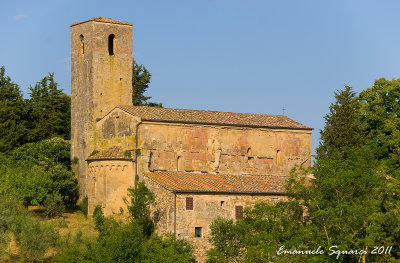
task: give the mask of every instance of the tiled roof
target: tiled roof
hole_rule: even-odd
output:
[[[100,151],[90,156],[87,160],[106,160],[110,159],[127,160],[131,160],[132,158],[128,156],[126,156],[124,151],[123,150],[120,146],[112,146],[106,150]]]
[[[235,175],[219,174],[197,173],[175,172],[152,172],[144,174],[147,177],[171,191],[178,192],[210,192],[233,193],[245,193],[284,194],[287,177],[272,175]]]
[[[194,110],[182,109],[164,108],[141,106],[116,106],[119,108],[146,121],[159,121],[183,123],[215,124],[218,125],[259,127],[278,128],[302,129],[313,130],[311,128],[282,115],[253,114],[249,113],[242,113],[222,112],[216,111]]]
[[[84,23],[93,21],[97,22],[110,23],[116,24],[127,25],[132,26],[132,24],[125,21],[117,21],[110,18],[107,18],[99,16],[100,17],[91,18],[91,19],[79,22],[75,22],[75,23],[71,25],[71,27],[76,25]]]

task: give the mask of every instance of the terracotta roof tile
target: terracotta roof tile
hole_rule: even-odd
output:
[[[116,106],[119,108],[127,112],[144,120],[151,121],[159,121],[183,123],[215,124],[217,125],[246,126],[256,127],[281,128],[302,129],[313,130],[311,128],[282,115],[272,115],[260,114],[242,113],[222,112],[216,111],[194,110],[182,109],[164,108],[141,106]]]
[[[207,192],[250,193],[259,193],[284,194],[287,177],[272,175],[237,175],[217,174],[197,173],[175,172],[151,172],[144,175],[169,190],[179,192]]]
[[[96,22],[110,23],[123,25],[127,25],[132,26],[132,24],[125,21],[117,21],[110,18],[107,18],[99,16],[99,17],[92,18],[84,21],[79,22],[75,22],[75,23],[71,25],[71,27],[76,25],[84,23],[93,21]]]
[[[123,151],[122,147],[118,146],[111,146],[111,147],[107,149],[96,153],[90,156],[87,160],[93,160],[112,159],[122,159],[131,160],[132,158],[128,156],[126,156],[124,151]]]

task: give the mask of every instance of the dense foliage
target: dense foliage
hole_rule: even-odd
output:
[[[15,148],[23,144],[26,136],[27,118],[27,113],[26,104],[22,96],[22,92],[20,91],[19,86],[13,83],[9,77],[5,75],[5,68],[0,66],[0,153],[7,153],[11,151]]]
[[[38,262],[42,260],[50,247],[54,247],[59,239],[59,234],[49,223],[43,222],[29,212],[13,197],[1,195],[0,198],[0,261],[4,260],[7,262]],[[18,249],[18,254],[11,253],[9,243],[12,236],[15,241]]]
[[[56,136],[66,139],[70,139],[70,114],[71,116],[70,107],[70,97],[58,89],[58,85],[54,80],[54,74],[51,73],[45,77],[33,87],[30,87],[30,99],[26,101],[29,112],[29,123],[28,128],[27,141],[32,142],[38,141]]]
[[[101,206],[97,206],[93,215],[99,235],[95,241],[84,244],[80,244],[72,243],[68,244],[68,248],[59,255],[60,262],[160,262],[195,262],[192,253],[192,248],[186,241],[178,239],[171,235],[161,237],[154,233],[154,227],[149,212],[149,205],[154,202],[154,196],[141,181],[134,189],[130,189],[130,204],[128,208],[130,215],[126,221],[119,221],[111,217],[105,218],[101,211]]]
[[[75,204],[78,197],[78,186],[77,181],[70,167],[69,156],[69,152],[70,146],[69,141],[57,137],[34,143],[25,144],[16,149],[6,161],[0,163],[0,193],[6,193],[11,194],[17,197],[27,205],[35,205],[42,204],[48,196],[53,195],[53,200],[55,195],[60,197],[63,203],[67,205]]]
[[[260,204],[251,209],[246,209],[242,220],[235,221],[224,219],[217,219],[211,227],[212,233],[211,241],[215,247],[209,251],[209,262],[399,262],[400,258],[400,184],[399,169],[400,125],[399,104],[400,84],[399,80],[388,81],[380,78],[373,87],[362,92],[358,97],[349,86],[335,93],[336,102],[331,105],[329,114],[325,118],[326,122],[325,127],[321,132],[321,143],[317,150],[316,162],[312,168],[307,170],[298,167],[292,171],[288,186],[289,202],[274,205]],[[285,251],[315,251],[319,248],[323,253],[319,255],[302,255],[278,254],[282,246]],[[371,253],[378,247],[392,247],[390,253],[378,254]],[[368,251],[368,254],[357,254],[337,255],[337,251],[356,251]]]
[[[45,139],[55,137],[60,137],[66,139],[70,139],[70,97],[58,89],[58,85],[54,80],[54,74],[51,73],[40,81],[33,87],[30,87],[30,99],[24,99],[21,91],[18,85],[12,82],[9,76],[6,76],[4,66],[0,68],[0,154],[9,154],[16,148],[28,142],[36,142]]]

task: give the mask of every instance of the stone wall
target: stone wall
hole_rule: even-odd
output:
[[[223,194],[177,194],[176,203],[177,211],[176,228],[177,237],[187,239],[195,248],[196,259],[200,262],[205,262],[206,256],[206,251],[212,247],[208,240],[211,235],[210,226],[217,217],[235,219],[235,206],[251,207],[260,202],[274,203],[283,200],[287,200],[286,196],[269,196],[251,195]],[[186,210],[186,197],[193,197],[193,210]],[[195,227],[202,227],[202,238],[195,237]]]
[[[279,174],[286,175],[295,164],[302,164],[309,167],[311,160],[311,130],[296,130],[253,128],[230,127],[218,126],[143,122],[138,127],[138,148],[147,151],[149,155],[142,159],[148,161],[148,170],[158,170],[175,171],[179,169],[183,171],[214,172],[233,174]]]
[[[156,229],[157,233],[161,235],[169,233],[174,233],[174,222],[175,216],[174,211],[175,197],[174,193],[166,189],[157,183],[153,181],[147,177],[144,177],[143,179],[146,185],[155,195],[155,205],[151,207],[152,218],[153,218],[156,225]]]
[[[132,26],[128,25],[108,22],[106,23],[93,20],[75,24],[71,26],[71,159],[75,161],[73,169],[77,176],[80,186],[80,191],[81,197],[87,195],[87,166],[86,159],[95,148],[94,143],[94,133],[96,125],[96,119],[102,117],[116,105],[122,104],[131,105],[132,87],[131,88],[132,68]],[[114,55],[109,55],[108,48],[109,43],[108,38],[110,34],[115,34],[114,45]]]
[[[127,189],[134,186],[134,175],[135,167],[134,162],[123,160],[95,160],[89,161],[88,170],[88,213],[92,215],[94,208],[101,203],[104,214],[108,216],[109,215],[120,213],[120,207],[127,213],[126,205],[123,198],[127,197],[128,192]]]

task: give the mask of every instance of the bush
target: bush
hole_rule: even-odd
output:
[[[88,198],[86,195],[82,200],[82,201],[79,206],[79,210],[86,216],[88,215]]]
[[[193,257],[192,248],[186,241],[178,239],[172,236],[160,237],[154,233],[154,225],[150,217],[149,205],[154,203],[154,195],[143,183],[139,183],[135,188],[129,190],[131,199],[128,208],[130,217],[124,222],[118,221],[112,218],[105,218],[100,205],[97,205],[93,213],[93,217],[95,222],[95,227],[99,232],[96,242],[80,244],[81,242],[77,237],[74,243],[69,242],[66,246],[68,248],[60,253],[58,259],[61,262],[75,263],[82,262],[168,262],[195,262]]]
[[[92,216],[95,222],[95,229],[100,231],[104,223],[105,219],[104,215],[102,211],[102,206],[100,204],[95,207],[95,208]]]
[[[61,216],[65,211],[65,207],[60,196],[61,195],[53,194],[52,194],[47,196],[45,202],[44,200],[44,204],[45,208],[44,213],[48,218],[52,218],[57,216]]]
[[[6,228],[10,230],[14,236],[18,249],[18,255],[22,261],[28,261],[33,262],[42,260],[50,246],[54,246],[59,238],[59,234],[51,225],[40,222],[40,220],[32,215],[27,209],[20,205],[15,198],[2,196],[0,199],[0,218]],[[0,232],[0,236],[3,240],[0,243],[0,255],[6,256],[6,252],[4,249],[4,244],[9,240],[2,238],[1,231]]]

